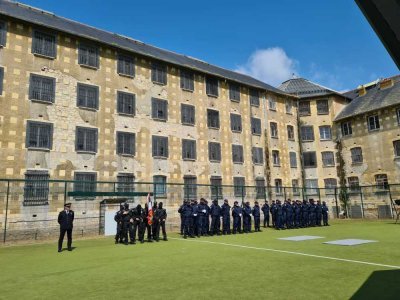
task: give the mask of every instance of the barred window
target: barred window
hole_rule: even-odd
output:
[[[181,104],[181,123],[185,125],[195,125],[195,107],[191,105]]]
[[[48,205],[49,185],[49,176],[48,171],[31,170],[27,170],[25,174],[24,191],[24,197],[23,206],[33,206]]]
[[[96,182],[97,178],[97,174],[96,173],[88,172],[76,172],[74,175],[74,192],[96,192],[97,186]]]
[[[35,100],[48,102],[53,103],[55,99],[55,86],[56,82],[54,78],[33,74],[30,75],[29,97],[31,100]]]
[[[196,160],[196,141],[194,140],[183,139],[182,142],[182,159],[185,160]]]
[[[273,165],[276,166],[280,166],[280,160],[279,151],[277,150],[272,150],[272,155]]]
[[[229,86],[229,97],[231,101],[240,102],[240,85],[232,83],[230,83]]]
[[[0,21],[0,45],[1,47],[5,47],[6,46],[7,32],[7,27],[6,22],[2,21]]]
[[[290,163],[290,167],[293,168],[297,168],[297,156],[295,152],[289,152]]]
[[[167,193],[167,180],[166,176],[158,175],[154,176],[153,175],[154,189],[155,193],[157,197],[166,197]]]
[[[350,192],[359,192],[360,190],[359,182],[359,178],[355,176],[351,176],[353,177],[348,177],[347,181],[348,181],[349,188]]]
[[[234,196],[237,197],[243,197],[246,195],[245,182],[245,178],[243,177],[234,177]]]
[[[256,178],[255,182],[256,184],[256,199],[264,199],[266,198],[266,194],[265,179],[263,178]]]
[[[135,75],[135,69],[134,58],[126,55],[119,54],[118,56],[117,69],[117,73],[121,75],[124,75],[130,77],[134,77]]]
[[[307,195],[317,195],[318,193],[318,180],[316,179],[306,179],[305,181],[306,191],[305,191]]]
[[[382,190],[387,190],[389,189],[389,185],[387,175],[385,174],[379,174],[375,175],[375,180],[377,189]]]
[[[285,103],[286,113],[288,114],[292,114],[293,102],[291,99],[287,99]]]
[[[119,173],[117,176],[117,191],[120,192],[134,192],[135,190],[135,178],[133,174],[131,173]]]
[[[277,123],[273,122],[270,123],[270,127],[271,137],[274,138],[278,138],[278,128]]]
[[[337,179],[333,178],[326,178],[328,179],[324,179],[325,189],[325,194],[328,195],[335,194],[335,189],[337,186]]]
[[[259,91],[254,89],[250,89],[249,93],[250,95],[250,105],[258,107],[260,106]]]
[[[282,179],[276,179],[274,180],[275,186],[275,191],[276,195],[281,195],[283,194],[283,190]]]
[[[351,153],[352,163],[361,163],[363,162],[363,158],[362,149],[361,147],[350,148]]]
[[[300,195],[299,184],[299,183],[298,179],[292,179],[292,192],[294,196],[296,195]]]
[[[317,114],[321,115],[322,114],[329,114],[329,107],[328,100],[324,99],[325,100],[318,100],[316,101],[317,107]]]
[[[351,122],[345,122],[341,123],[341,131],[343,136],[347,136],[352,135],[352,127]]]
[[[209,96],[218,97],[218,79],[214,77],[207,76],[206,79],[206,94]]]
[[[312,151],[308,152],[303,152],[303,157],[304,167],[312,168],[316,168],[317,166],[317,162],[316,153],[315,151]]]
[[[368,130],[371,131],[380,129],[379,115],[374,115],[373,116],[369,116],[367,119],[368,125]]]
[[[251,120],[251,131],[253,135],[261,135],[261,119],[255,118],[252,117]]]
[[[311,115],[310,102],[311,101],[305,101],[301,100],[300,102],[299,100],[299,114],[300,116],[304,116]]]
[[[98,49],[96,46],[83,43],[79,43],[78,56],[78,62],[80,65],[92,67],[97,68],[99,67],[99,58]]]
[[[334,153],[330,151],[325,151],[321,153],[322,155],[322,159],[323,165],[324,167],[335,166],[334,155]]]
[[[269,97],[268,101],[269,109],[272,110],[276,111],[276,100],[273,98]]]
[[[183,179],[184,179],[184,200],[196,200],[197,198],[197,180],[196,176],[185,175]]]
[[[81,152],[79,151],[88,152],[92,152],[96,153],[97,151],[98,137],[98,129],[96,128],[76,127],[76,151]]]
[[[167,83],[167,66],[164,64],[157,62],[153,62],[152,64],[152,68],[151,77],[153,82],[156,83],[163,85],[166,85]]]
[[[260,147],[252,147],[252,159],[254,164],[262,164],[264,163],[263,156],[263,149]]]
[[[117,94],[117,112],[121,114],[124,114],[134,116],[135,114],[135,94],[134,94],[118,91]]]
[[[301,137],[302,141],[314,141],[314,133],[313,126],[301,126]]]
[[[233,163],[242,163],[244,162],[243,153],[243,146],[241,145],[232,145],[232,157]]]
[[[78,83],[77,88],[77,105],[78,107],[94,109],[98,109],[99,107],[99,90],[98,86],[89,85],[80,83]]]
[[[216,199],[222,199],[223,197],[222,178],[218,176],[211,176],[210,181],[211,197],[213,200]]]
[[[221,160],[221,147],[220,143],[213,142],[209,142],[208,144],[209,160],[211,161],[220,162]]]
[[[207,123],[209,128],[219,129],[220,128],[219,117],[219,112],[215,110],[207,109]]]
[[[182,70],[181,68],[180,73],[180,85],[181,89],[189,91],[194,91],[194,73],[188,70]]]
[[[165,100],[156,98],[152,98],[152,118],[156,120],[167,121],[168,119],[168,102]]]
[[[291,125],[287,125],[287,128],[288,140],[294,140],[295,138],[294,127]]]
[[[117,132],[117,154],[126,155],[135,155],[135,135],[134,133],[124,132]]]
[[[393,141],[394,153],[395,157],[400,157],[400,140],[395,140],[397,141]]]
[[[47,149],[52,150],[53,130],[53,124],[49,123],[29,121],[27,122],[26,145],[27,148],[32,148]]]
[[[332,138],[331,130],[331,126],[320,126],[319,129],[320,135],[320,139],[323,140],[331,140]]]
[[[241,115],[235,114],[230,114],[231,128],[232,131],[237,132],[242,132],[242,122]]]
[[[32,53],[41,55],[52,58],[56,58],[57,49],[56,40],[56,36],[52,34],[45,33],[38,31],[35,30],[33,33],[32,44]]]
[[[3,88],[4,74],[4,68],[2,67],[0,67],[0,94],[1,96],[3,92]]]
[[[152,156],[155,157],[160,157],[167,158],[168,156],[168,137],[156,136],[152,136]]]

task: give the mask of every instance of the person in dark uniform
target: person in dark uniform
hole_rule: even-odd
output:
[[[129,205],[128,203],[124,203],[124,208],[122,212],[122,235],[123,243],[126,245],[128,245],[128,234],[130,234],[130,220],[131,218],[129,209]]]
[[[255,201],[255,204],[252,210],[252,214],[254,218],[254,226],[255,232],[261,232],[260,227],[260,207],[258,201]]]
[[[114,219],[117,224],[115,239],[115,244],[122,243],[122,218],[123,206],[124,205],[120,204],[120,210],[115,213]]]
[[[159,239],[160,227],[161,227],[164,241],[167,241],[167,237],[165,225],[166,220],[167,216],[166,209],[163,208],[163,204],[161,201],[158,205],[158,207],[155,211],[155,218],[154,218],[156,222],[156,229],[154,238],[158,243]]]
[[[301,202],[298,200],[297,200],[294,207],[295,221],[295,228],[300,228],[301,226]]]
[[[317,226],[321,226],[322,216],[322,208],[321,203],[318,199],[316,206],[315,212],[316,216],[316,224]]]
[[[251,209],[249,201],[244,204],[243,211],[243,232],[246,233],[250,233],[251,231]]]
[[[199,225],[200,235],[202,236],[206,236],[208,235],[208,231],[206,229],[206,218],[207,212],[206,208],[205,199],[203,198],[200,199],[200,204],[198,205],[199,217]]]
[[[284,228],[283,217],[283,211],[282,207],[281,202],[282,201],[278,200],[276,202],[276,213],[275,226],[277,230],[286,229]]]
[[[210,206],[208,205],[208,201],[205,199],[206,218],[205,228],[208,236],[209,234],[210,236]]]
[[[225,198],[224,203],[221,207],[222,226],[223,229],[222,230],[223,235],[230,234],[231,234],[230,225],[230,212],[231,208],[229,204],[227,198],[226,200]]]
[[[302,227],[305,228],[309,226],[309,206],[307,200],[303,200],[302,209]]]
[[[328,212],[329,210],[327,206],[326,207],[326,203],[324,200],[322,203],[322,211],[323,225],[325,226],[329,226],[328,221]]]
[[[194,238],[193,234],[191,231],[190,225],[192,214],[192,208],[190,204],[190,202],[185,200],[184,203],[182,210],[183,222],[184,226],[183,231],[183,236],[186,240],[187,236],[189,236],[192,238]]]
[[[180,227],[180,235],[183,235],[184,224],[183,221],[183,216],[182,211],[183,213],[183,208],[185,204],[184,203],[179,207],[178,212],[180,215],[180,222],[181,220]]]
[[[144,241],[145,232],[147,231],[147,242],[153,242],[152,237],[152,229],[148,219],[148,205],[146,202],[145,207],[142,211],[142,215],[141,232],[141,243],[145,242]]]
[[[270,207],[270,211],[272,219],[272,227],[276,227],[276,204],[275,200],[273,200]]]
[[[199,206],[196,200],[192,200],[191,204],[192,208],[192,212],[191,227],[193,229],[191,229],[194,236],[200,237],[199,218],[200,218],[199,213]]]
[[[218,200],[214,199],[213,203],[210,208],[211,219],[212,219],[211,223],[211,227],[210,232],[211,230],[211,235],[220,235],[220,222],[221,212],[221,208],[218,203]]]
[[[309,202],[310,202],[309,211],[309,220],[311,228],[316,226],[316,206],[314,202],[314,199],[310,199]]]
[[[142,215],[143,215],[142,208],[140,204],[138,204],[135,208],[130,211],[130,229],[129,236],[130,234],[131,243],[134,244],[136,243],[136,232],[138,237],[138,238],[141,242],[140,231],[141,233]]]
[[[264,228],[266,227],[270,227],[269,222],[270,218],[269,213],[270,215],[270,208],[268,202],[268,200],[265,200],[265,202],[262,207],[261,209],[263,213],[264,217],[264,222],[263,220]]]
[[[286,227],[287,229],[291,229],[292,228],[293,210],[290,199],[288,199],[285,204],[286,212]]]
[[[67,241],[68,251],[72,251],[72,235],[74,216],[74,212],[70,209],[71,205],[71,203],[66,203],[64,206],[64,210],[59,213],[58,218],[58,222],[60,226],[60,234],[58,244],[58,252],[62,252],[62,246],[65,234],[66,232],[67,234]]]
[[[238,201],[234,201],[234,206],[232,210],[233,224],[233,234],[240,233],[242,233],[241,227],[242,217],[242,208],[238,205]]]

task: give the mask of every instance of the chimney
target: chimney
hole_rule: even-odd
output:
[[[363,96],[367,93],[366,89],[364,85],[362,85],[358,87],[358,96]]]
[[[381,80],[379,84],[379,89],[381,90],[392,87],[394,84],[393,79],[389,78],[387,78],[382,80]]]

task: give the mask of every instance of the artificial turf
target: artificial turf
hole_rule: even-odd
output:
[[[209,237],[184,240],[176,233],[170,233],[168,242],[150,243],[131,245],[115,245],[112,237],[75,241],[73,251],[58,253],[56,243],[4,247],[0,247],[0,299],[115,299],[119,298],[184,299],[325,299],[400,299],[400,268],[393,268],[278,252],[266,251],[260,248],[275,249],[396,266],[400,266],[400,226],[390,221],[355,221],[343,220],[335,222],[329,227],[276,231],[269,228],[260,233]],[[380,242],[355,246],[326,245],[322,242],[346,238],[357,238],[375,240]],[[276,238],[296,235],[317,235],[325,238],[300,242],[284,241]],[[231,245],[243,245],[254,248],[235,247]],[[216,243],[203,243],[209,241]]]

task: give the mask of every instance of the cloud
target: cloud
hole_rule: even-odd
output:
[[[298,74],[297,69],[297,61],[289,57],[283,49],[279,47],[272,47],[265,49],[257,50],[253,53],[251,55],[246,63],[240,66],[235,70],[238,72],[249,75],[262,81],[274,86],[279,86],[282,82],[291,78],[293,74]]]

